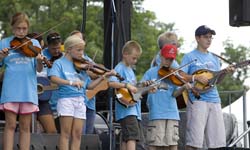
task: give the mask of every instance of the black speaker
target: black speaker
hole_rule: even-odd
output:
[[[250,26],[250,1],[248,0],[229,0],[229,22],[230,26],[238,27],[241,26]]]

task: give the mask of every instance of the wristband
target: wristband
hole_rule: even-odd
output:
[[[192,75],[192,82],[196,81],[195,80],[195,75]]]
[[[69,82],[70,87],[71,86],[73,85],[73,81],[71,79]]]

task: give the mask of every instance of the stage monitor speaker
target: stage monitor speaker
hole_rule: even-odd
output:
[[[250,26],[250,1],[248,0],[229,0],[229,22],[230,26],[238,27],[243,26]]]

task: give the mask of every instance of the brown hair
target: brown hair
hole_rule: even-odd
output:
[[[52,45],[50,44],[55,45],[61,43],[61,37],[59,33],[55,32],[52,32],[48,34],[46,38],[48,46],[49,45]]]
[[[131,40],[131,41],[126,42],[124,46],[123,47],[122,51],[123,55],[125,53],[131,54],[133,50],[135,50],[141,54],[142,53],[142,49],[139,43],[135,41]]]
[[[70,34],[70,36],[74,35],[78,33],[80,33],[82,36],[82,38],[85,42],[86,39],[84,34],[78,30],[73,30]]]
[[[12,16],[11,22],[11,26],[14,27],[22,22],[26,22],[29,27],[29,21],[28,17],[25,13],[19,12],[17,13],[16,14]]]

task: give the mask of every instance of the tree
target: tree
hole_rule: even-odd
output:
[[[219,91],[240,91],[249,88],[244,85],[245,80],[249,77],[249,72],[247,68],[246,67],[244,68],[238,68],[233,75],[227,75],[225,78],[222,82],[222,83],[217,86]],[[240,45],[236,47],[234,45],[231,40],[227,40],[224,42],[225,52],[221,53],[221,56],[227,60],[227,61],[232,63],[236,63],[247,60],[249,57],[250,53],[249,51],[250,49]],[[228,105],[228,94],[222,93],[220,94],[222,101],[222,106],[224,106]],[[236,93],[232,94],[232,102],[236,100],[240,97],[241,97],[243,93],[241,92]]]

